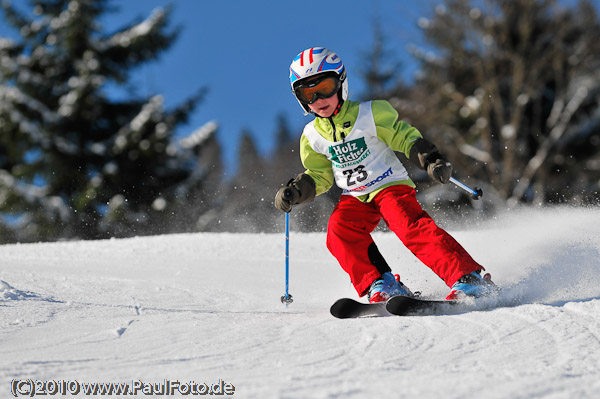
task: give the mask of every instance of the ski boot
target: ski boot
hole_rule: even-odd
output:
[[[374,303],[387,301],[392,296],[400,295],[413,296],[413,294],[400,280],[400,275],[393,275],[389,272],[386,272],[378,279],[371,284],[368,294],[369,302]]]
[[[491,275],[488,273],[482,277],[480,274],[481,270],[477,270],[469,274],[467,274],[462,277],[451,286],[451,291],[446,298],[446,300],[455,300],[459,299],[463,296],[471,296],[476,298],[489,295],[497,291],[497,287],[491,280]]]

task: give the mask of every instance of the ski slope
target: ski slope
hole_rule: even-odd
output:
[[[325,234],[296,234],[292,224],[290,244],[290,291],[295,301],[287,308],[279,302],[284,292],[284,234],[187,234],[100,241],[49,243],[0,246],[0,398],[12,397],[11,390],[19,380],[91,383],[168,384],[191,382],[239,398],[570,398],[599,398],[600,390],[600,209],[562,209],[513,211],[472,229],[449,230],[490,273],[503,290],[497,308],[452,315],[338,320],[328,315],[329,306],[339,297],[355,295],[349,281],[325,247]],[[377,233],[374,238],[393,269],[412,290],[422,291],[424,296],[443,297],[449,290],[434,274],[422,265],[389,233]],[[151,397],[137,390],[138,397]],[[81,392],[76,397],[90,397]]]

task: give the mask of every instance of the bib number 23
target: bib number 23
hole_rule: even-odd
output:
[[[347,178],[347,186],[350,187],[354,185],[367,179],[368,177],[368,172],[364,170],[364,165],[360,165],[356,167],[357,168],[344,170],[343,173]]]

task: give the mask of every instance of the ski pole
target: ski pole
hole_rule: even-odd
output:
[[[286,304],[286,307],[293,302],[293,298],[289,293],[289,212],[285,212],[285,237],[286,241],[285,248],[285,295],[281,297],[281,302]]]
[[[450,177],[450,182],[451,182],[461,188],[468,192],[472,195],[472,199],[477,200],[481,198],[483,194],[482,189],[480,189],[476,187],[474,189],[470,187],[456,179],[452,177]]]

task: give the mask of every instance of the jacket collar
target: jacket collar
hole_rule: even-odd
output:
[[[317,120],[325,120],[332,119],[334,123],[344,118],[348,109],[350,101],[346,100],[345,102],[344,100],[339,110],[340,111],[334,112],[333,116],[327,117],[323,117],[316,115],[315,116]]]
[[[340,108],[338,113],[329,117],[322,117],[316,116],[314,122],[314,126],[323,137],[331,141],[336,141],[343,140],[343,135],[347,129],[344,126],[345,121],[352,119],[353,124],[355,119],[351,117],[352,112],[350,111],[354,103],[346,99]]]

